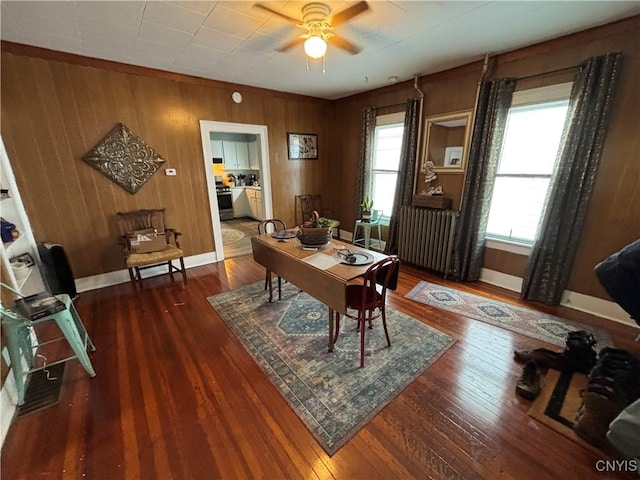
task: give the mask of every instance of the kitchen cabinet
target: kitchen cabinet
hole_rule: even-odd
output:
[[[236,142],[236,164],[238,169],[249,169],[249,159],[248,144],[244,142]]]
[[[224,154],[223,150],[222,141],[220,140],[213,140],[211,141],[212,153],[212,157],[215,158],[224,158]]]
[[[253,141],[246,144],[248,145],[249,167],[251,170],[255,170],[260,171],[260,157],[258,147],[258,141]]]
[[[249,199],[247,195],[245,187],[231,187],[232,198],[233,212],[235,218],[250,216],[251,214]]]
[[[225,169],[230,169],[234,168],[237,163],[237,158],[235,142],[233,141],[222,141],[223,156]]]
[[[37,251],[37,247],[26,212],[24,208],[11,166],[2,141],[0,139],[0,147],[2,190],[7,190],[7,194],[2,195],[0,206],[3,220],[15,225],[15,229],[19,232],[19,236],[10,242],[1,242],[0,253],[4,272],[6,272],[6,277],[3,276],[3,282],[24,296],[35,294],[45,290],[44,284],[39,267],[39,257]],[[25,269],[17,270],[12,269],[10,259],[17,257],[27,258],[27,253],[33,263]]]
[[[222,146],[225,170],[245,170],[249,169],[249,160],[248,147],[246,142],[227,141],[222,141]]]
[[[258,189],[252,188],[246,188],[247,195],[249,202],[250,212],[250,216],[255,219],[261,221],[265,219],[264,213],[264,209],[262,197],[262,191]]]

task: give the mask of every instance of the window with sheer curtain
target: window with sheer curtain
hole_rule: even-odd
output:
[[[382,222],[387,223],[391,214],[393,205],[398,173],[404,128],[404,112],[377,117],[374,135],[374,155],[371,173],[371,193],[374,209],[383,211]]]
[[[535,239],[536,232],[553,172],[568,108],[571,83],[517,92],[514,93],[512,105],[509,111],[502,150],[497,171],[487,228],[487,238],[528,245],[532,245]]]

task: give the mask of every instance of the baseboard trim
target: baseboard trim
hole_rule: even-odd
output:
[[[580,311],[598,316],[613,321],[634,327],[639,328],[635,322],[617,303],[603,299],[567,290],[562,294],[561,305]],[[516,292],[520,292],[522,288],[523,279],[519,277],[488,269],[482,268],[481,273],[480,280],[487,283]]]
[[[76,288],[79,293],[97,289],[128,282],[131,280],[127,269],[76,279]],[[218,259],[216,252],[210,252],[191,256],[184,258],[185,268],[189,269],[195,267],[212,263],[216,263]],[[145,270],[144,278],[168,272],[166,265],[163,265]],[[178,265],[174,260],[174,264]]]

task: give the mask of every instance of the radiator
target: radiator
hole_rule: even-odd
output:
[[[398,256],[402,261],[442,273],[446,276],[450,271],[456,222],[458,215],[458,211],[448,210],[441,210],[403,206],[400,213]]]

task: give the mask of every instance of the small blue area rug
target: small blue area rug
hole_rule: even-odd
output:
[[[373,329],[366,331],[365,368],[359,368],[360,340],[355,321],[345,318],[341,319],[342,329],[333,353],[327,352],[328,334],[328,310],[325,305],[288,283],[282,284],[282,300],[268,303],[263,281],[233,291],[209,297],[209,302],[255,360],[329,455],[333,455],[374,416],[432,364],[454,342],[449,336],[409,316],[388,307],[386,316],[392,346],[387,349],[381,319],[374,321]]]
[[[610,333],[605,329],[593,327],[534,310],[502,302],[424,281],[420,281],[418,285],[409,292],[406,297],[421,303],[446,310],[476,320],[480,321],[561,347],[565,347],[567,335],[570,331],[586,330],[593,334],[598,343],[598,348],[613,345]]]

